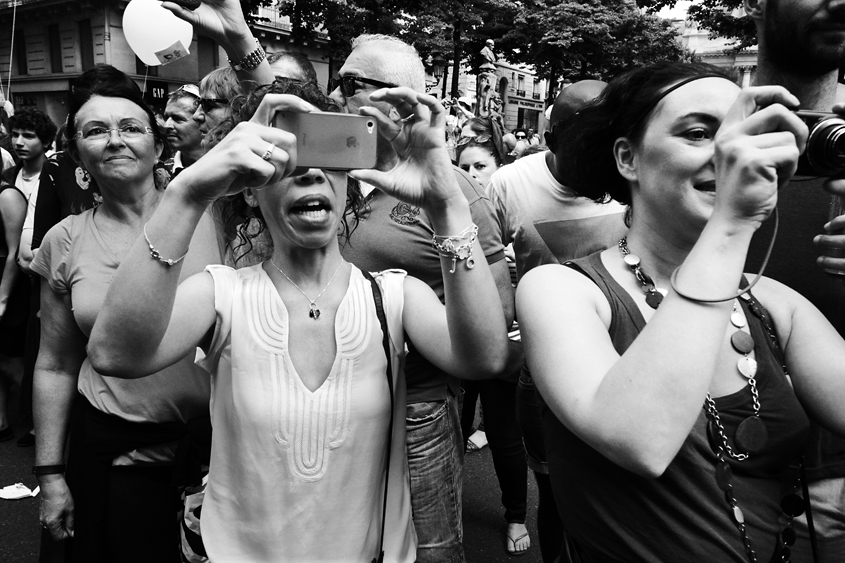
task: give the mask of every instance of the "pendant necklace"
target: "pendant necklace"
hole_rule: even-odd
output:
[[[706,395],[704,409],[708,422],[706,432],[709,444],[718,458],[715,470],[715,480],[730,507],[730,514],[739,532],[745,550],[750,562],[757,563],[757,557],[749,538],[743,513],[734,495],[732,486],[733,474],[727,458],[740,462],[747,460],[749,456],[764,449],[768,441],[767,429],[759,416],[761,408],[756,379],[758,363],[748,355],[755,349],[755,343],[752,337],[741,329],[748,323],[735,299],[730,321],[737,330],[731,335],[731,346],[742,356],[737,363],[737,371],[747,379],[750,387],[754,412],[737,426],[733,441],[735,446],[743,451],[733,450],[715,403],[710,394]],[[647,295],[646,303],[656,310],[663,300],[663,294],[655,285],[651,277],[642,270],[639,257],[629,252],[626,238],[622,238],[618,245],[625,261]],[[792,525],[793,518],[801,515],[804,511],[803,500],[793,492],[783,497],[781,507],[788,518],[787,526],[781,533],[780,560],[786,562],[790,560],[790,548],[796,539]],[[750,296],[743,294],[743,298],[750,301]]]
[[[640,282],[643,292],[646,293],[646,303],[653,309],[657,309],[664,297],[666,290],[657,288],[651,277],[640,267],[641,261],[638,255],[630,253],[627,244],[627,237],[623,237],[618,241],[618,246],[625,262],[629,267],[636,278]]]
[[[325,292],[331,284],[336,275],[341,268],[344,262],[342,261],[331,277],[329,281],[316,298],[312,299],[295,283],[287,275],[283,270],[270,259],[270,263],[301,293],[310,303],[309,317],[316,321],[319,319],[321,312],[317,306],[316,302]]]

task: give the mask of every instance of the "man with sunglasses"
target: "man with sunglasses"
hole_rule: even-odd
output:
[[[518,280],[531,269],[544,264],[564,262],[607,247],[615,243],[626,230],[623,218],[624,207],[618,203],[598,204],[588,199],[579,197],[566,187],[565,174],[557,165],[561,161],[566,121],[582,107],[600,94],[606,83],[593,80],[585,80],[568,87],[557,96],[550,115],[552,130],[544,134],[549,151],[525,156],[495,172],[488,183],[488,192],[496,210],[503,244],[513,244]],[[534,472],[539,491],[538,522],[539,541],[544,563],[550,563],[560,555],[562,526],[549,481],[542,427],[536,391],[526,365],[520,377],[517,389],[517,417],[526,449],[529,468]],[[527,147],[525,130],[517,129],[515,133],[520,143]]]
[[[462,476],[464,444],[461,436],[458,403],[460,388],[458,380],[423,360],[410,341],[405,368],[408,400],[406,415],[408,464],[411,480],[411,495],[414,523],[418,538],[417,561],[421,563],[461,563],[465,561],[462,543]],[[361,185],[369,207],[369,213],[359,223],[347,244],[342,245],[343,257],[364,270],[378,271],[390,268],[401,268],[429,284],[443,300],[443,284],[439,256],[431,245],[432,229],[430,220],[420,208],[403,203],[369,186]],[[370,94],[381,88],[399,86],[425,93],[425,73],[423,65],[415,49],[396,38],[379,35],[363,35],[352,41],[353,50],[330,85],[330,96],[350,113],[357,113],[362,106],[376,107],[395,120],[400,117],[389,103],[370,101]],[[497,282],[509,325],[512,321],[513,301],[512,289],[493,210],[481,187],[457,167],[455,174],[470,204],[473,220],[479,227],[478,237]],[[389,170],[397,163],[397,157],[388,141],[379,137],[376,169]]]
[[[199,104],[200,97],[198,87],[193,84],[187,84],[174,91],[170,96],[164,112],[166,135],[175,152],[170,169],[171,173],[174,177],[183,169],[189,166],[201,157],[203,153],[202,142],[203,136],[198,124],[193,118]]]

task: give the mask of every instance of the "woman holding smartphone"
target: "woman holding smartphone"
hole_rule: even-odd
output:
[[[401,87],[374,93],[372,98],[393,104],[403,119],[395,124],[375,109],[367,109],[400,155],[400,163],[390,172],[356,171],[353,175],[426,210],[434,223],[446,290],[445,307],[425,284],[396,270],[375,275],[376,293],[364,273],[340,258],[338,238],[349,200],[346,172],[296,169],[296,139],[291,133],[268,126],[276,111],[336,110],[331,100],[280,95],[276,84],[247,98],[233,117],[238,124],[210,152],[171,183],[160,206],[113,281],[89,345],[93,363],[106,374],[126,378],[142,378],[199,346],[205,355],[199,362],[212,378],[211,414],[214,430],[210,471],[202,515],[203,539],[212,561],[371,561],[383,548],[386,561],[413,562],[415,551],[404,450],[404,408],[404,388],[401,368],[405,333],[432,362],[448,372],[490,377],[505,369],[505,334],[502,311],[488,305],[497,299],[496,287],[476,238],[467,203],[455,181],[444,140],[445,111],[434,98]],[[273,257],[262,264],[239,270],[216,266],[179,284],[180,262],[203,209],[218,196],[242,192],[265,220],[274,243]],[[382,296],[389,337],[389,359],[385,355],[377,297]],[[393,395],[384,374],[389,365]]]

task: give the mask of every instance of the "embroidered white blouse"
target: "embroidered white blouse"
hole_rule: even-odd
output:
[[[376,313],[371,286],[356,267],[352,267],[349,288],[337,312],[335,329],[337,353],[331,372],[323,385],[312,393],[303,385],[288,355],[288,312],[261,264],[236,271],[224,266],[208,266],[215,285],[216,328],[208,354],[196,361],[212,374],[211,410],[213,437],[210,470],[200,523],[204,544],[212,562],[369,562],[377,555],[380,537],[390,403],[381,328]],[[405,388],[402,370],[404,347],[402,320],[404,271],[391,271],[375,275],[381,288],[390,335],[395,398],[394,426],[385,537],[385,562],[413,563],[416,556],[416,539],[412,524],[405,444]]]

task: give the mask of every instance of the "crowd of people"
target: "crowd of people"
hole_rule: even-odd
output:
[[[609,81],[585,80],[567,86],[554,99],[542,141],[532,129],[505,130],[498,115],[474,116],[469,97],[445,105],[425,92],[425,70],[416,49],[393,36],[361,35],[326,90],[301,54],[263,52],[233,0],[170,9],[221,44],[232,62],[172,92],[159,120],[130,76],[109,65],[94,66],[73,82],[61,128],[37,109],[0,110],[2,260],[0,285],[0,439],[34,447],[42,526],[64,561],[465,562],[462,516],[463,466],[480,399],[485,434],[501,491],[503,549],[514,556],[539,548],[544,563],[845,561],[845,285],[845,261],[823,251],[845,248],[845,218],[829,215],[832,198],[845,197],[845,181],[794,175],[809,132],[797,109],[845,112],[837,74],[845,58],[845,37],[828,33],[842,18],[841,8],[818,0],[745,0],[745,10],[757,26],[759,50],[755,85],[742,90],[726,71],[703,63],[659,63],[624,72]],[[378,125],[375,168],[349,170],[298,167],[295,134],[272,126],[278,111],[362,114]],[[526,529],[528,469],[538,485],[537,538]],[[19,384],[20,421],[9,420],[10,388]]]

